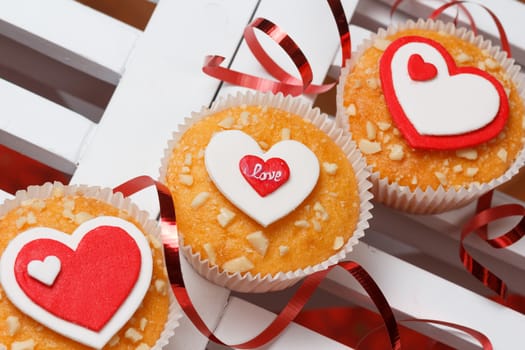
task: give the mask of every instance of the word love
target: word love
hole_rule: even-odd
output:
[[[241,173],[246,180],[260,196],[265,197],[276,190],[288,180],[290,172],[287,164],[282,158],[269,158],[266,162],[258,156],[250,155],[246,155],[239,161],[239,166]]]

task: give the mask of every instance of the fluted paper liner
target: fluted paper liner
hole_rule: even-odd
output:
[[[373,206],[370,202],[372,196],[369,191],[371,184],[368,180],[369,172],[359,151],[347,132],[336,126],[335,122],[316,108],[312,109],[310,104],[299,98],[285,97],[281,94],[261,93],[250,92],[245,94],[239,93],[234,96],[229,96],[213,104],[210,109],[204,108],[198,113],[193,113],[191,117],[186,119],[184,124],[179,126],[179,130],[173,133],[173,137],[169,142],[163,158],[160,170],[160,181],[165,183],[168,163],[174,148],[181,136],[191,125],[207,116],[228,108],[241,105],[258,105],[278,108],[300,116],[309,121],[327,134],[342,149],[353,168],[357,181],[360,200],[360,213],[354,233],[341,249],[328,259],[315,265],[293,271],[265,275],[246,273],[228,273],[220,270],[217,265],[210,267],[208,259],[202,259],[199,253],[193,252],[191,246],[184,246],[182,240],[180,250],[196,271],[205,278],[217,284],[235,291],[246,292],[264,292],[281,290],[291,286],[312,273],[326,269],[342,260],[352,251],[352,247],[364,236],[364,232],[369,226],[368,221],[371,217],[370,210]]]
[[[412,190],[407,186],[402,186],[394,182],[390,183],[389,178],[382,178],[378,171],[372,172],[370,179],[373,185],[372,190],[375,200],[392,208],[415,214],[434,214],[444,212],[464,206],[475,200],[485,193],[506,182],[516,175],[525,162],[525,146],[518,154],[515,160],[504,174],[486,183],[473,183],[467,187],[451,188],[445,189],[442,185],[435,189],[429,187],[425,189],[419,188]],[[446,24],[442,21],[426,20],[421,19],[416,22],[411,21],[384,29],[380,29],[377,34],[372,34],[370,38],[365,40],[357,48],[342,70],[337,87],[337,94],[336,99],[337,107],[336,124],[350,133],[349,121],[344,109],[344,89],[346,80],[351,70],[366,49],[372,46],[376,39],[382,39],[394,34],[399,31],[407,29],[420,29],[433,30],[453,35],[469,42],[488,52],[506,71],[507,75],[514,83],[521,98],[525,102],[525,85],[523,77],[520,72],[520,67],[514,64],[514,60],[507,57],[506,52],[501,51],[498,46],[493,46],[489,40],[485,40],[464,28],[457,28],[451,23]]]
[[[158,244],[161,244],[160,228],[157,222],[150,219],[148,213],[139,209],[129,198],[124,198],[121,193],[113,193],[112,189],[81,185],[67,186],[57,182],[53,183],[46,183],[41,186],[31,186],[24,190],[17,191],[14,198],[6,200],[0,207],[0,218],[11,210],[22,206],[24,202],[30,199],[44,199],[52,197],[54,192],[58,191],[62,192],[66,195],[71,195],[78,194],[87,197],[96,199],[111,205],[120,210],[124,211],[131,217],[137,221],[140,226],[141,230],[149,236],[148,240],[157,240]],[[167,288],[170,301],[167,318],[164,328],[155,344],[150,350],[159,350],[163,348],[168,344],[170,337],[174,335],[174,330],[179,324],[178,320],[182,317],[182,313],[170,288]]]

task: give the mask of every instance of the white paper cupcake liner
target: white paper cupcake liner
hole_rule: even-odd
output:
[[[199,253],[193,252],[190,246],[184,246],[182,240],[180,250],[196,271],[205,278],[223,287],[240,292],[264,292],[281,290],[291,286],[310,274],[326,269],[344,259],[363,235],[369,225],[368,221],[371,217],[370,211],[372,207],[371,200],[372,196],[369,190],[372,185],[368,180],[370,174],[361,154],[347,132],[336,126],[335,122],[316,108],[312,110],[312,106],[299,98],[285,97],[281,94],[261,93],[248,92],[244,94],[240,93],[234,96],[229,96],[213,104],[210,109],[204,108],[198,113],[193,113],[191,117],[186,119],[184,124],[179,126],[179,130],[174,132],[162,159],[160,171],[160,181],[165,183],[168,163],[175,145],[188,127],[207,116],[228,108],[241,105],[260,105],[278,108],[300,116],[309,121],[327,134],[343,150],[352,166],[357,180],[360,202],[360,213],[354,233],[341,250],[326,260],[316,265],[287,272],[280,272],[274,275],[254,275],[250,273],[228,273],[219,270],[218,266],[211,267],[207,259],[202,259]]]
[[[124,198],[121,193],[113,193],[112,189],[81,185],[64,185],[58,182],[53,183],[46,183],[41,186],[31,186],[24,190],[17,191],[14,198],[6,200],[0,207],[0,218],[9,211],[15,208],[22,206],[25,201],[32,199],[44,199],[52,197],[56,191],[65,195],[79,194],[87,197],[97,199],[126,212],[137,221],[144,232],[150,236],[148,240],[153,239],[157,240],[158,244],[161,244],[160,228],[157,222],[150,219],[148,213],[139,209],[129,198]],[[174,330],[179,324],[179,320],[183,315],[179,305],[176,301],[171,288],[167,288],[170,301],[167,318],[164,328],[155,344],[150,350],[161,350],[169,343],[169,339],[173,336]]]
[[[445,189],[442,185],[435,189],[429,187],[425,189],[418,188],[412,191],[408,186],[402,186],[386,178],[382,178],[378,171],[372,172],[370,179],[373,185],[372,190],[375,200],[389,207],[413,214],[434,214],[444,212],[464,206],[475,200],[485,193],[508,181],[519,172],[520,168],[525,164],[525,148],[524,146],[505,173],[487,183],[474,183],[467,187]],[[507,57],[506,53],[497,46],[493,46],[489,40],[484,40],[483,37],[463,28],[456,28],[453,23],[445,23],[441,21],[427,20],[420,19],[416,22],[410,20],[404,23],[384,29],[380,29],[377,34],[372,34],[370,38],[363,41],[357,48],[342,70],[337,87],[336,101],[337,107],[336,121],[337,125],[350,132],[349,121],[343,106],[345,82],[351,70],[366,49],[372,46],[376,39],[382,39],[406,29],[415,29],[432,30],[453,35],[469,42],[488,52],[506,71],[508,76],[514,83],[521,98],[525,103],[525,77],[520,73],[521,67],[515,64],[515,60]]]

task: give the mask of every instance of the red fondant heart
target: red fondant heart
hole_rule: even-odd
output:
[[[424,61],[420,54],[414,54],[410,56],[408,63],[408,71],[410,78],[416,81],[427,81],[432,79],[436,77],[437,73],[436,67],[432,64]]]
[[[427,38],[416,36],[408,36],[397,39],[389,45],[383,54],[380,61],[380,79],[386,103],[395,124],[409,145],[414,148],[441,150],[450,150],[476,146],[493,138],[499,134],[507,122],[509,111],[509,102],[502,84],[490,74],[475,67],[458,67],[450,54],[442,45],[435,41]],[[420,133],[411,122],[398,98],[399,92],[394,88],[393,73],[393,57],[402,46],[413,43],[420,43],[424,45],[429,45],[438,51],[442,61],[447,65],[443,71],[438,68],[434,76],[431,66],[435,65],[425,61],[418,53],[416,48],[402,64],[406,64],[408,79],[412,79],[413,84],[433,84],[438,76],[451,77],[468,74],[482,78],[492,85],[499,97],[499,105],[492,120],[487,124],[476,129],[461,133],[441,135]],[[433,97],[432,105],[422,106],[429,109],[439,105],[455,106],[438,94]],[[414,100],[413,96],[408,96],[421,105],[423,101]],[[477,96],[477,101],[482,101],[484,96]],[[469,113],[465,113],[461,117],[470,118]],[[469,94],[469,91],[460,91],[461,94]]]
[[[107,226],[100,226],[86,233],[75,250],[60,242],[52,239],[42,238],[31,241],[21,248],[16,258],[14,267],[16,280],[26,295],[35,303],[56,316],[65,320],[95,331],[101,330],[119,308],[130,293],[138,278],[141,265],[141,253],[135,241],[121,227]],[[59,259],[61,264],[59,273],[50,287],[30,276],[27,271],[28,264],[32,261],[44,261],[47,256],[55,256]]]
[[[243,176],[252,187],[260,196],[265,197],[276,190],[288,180],[290,172],[287,164],[282,158],[271,158],[265,161],[259,157],[252,155],[246,155],[239,161],[239,168]]]

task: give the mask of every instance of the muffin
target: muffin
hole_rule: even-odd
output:
[[[392,207],[413,213],[437,213],[462,206],[509,179],[518,172],[524,161],[525,118],[524,113],[524,89],[519,80],[519,67],[489,42],[470,32],[439,21],[421,20],[380,31],[362,44],[343,70],[337,90],[337,123],[351,133],[372,171],[373,192],[376,200]]]
[[[26,191],[19,191],[13,200],[6,201],[0,208],[0,279],[2,286],[0,290],[0,318],[6,326],[0,327],[0,347],[14,349],[161,349],[168,341],[181,315],[176,308],[167,277],[158,225],[120,194],[115,194],[109,189],[48,183],[42,186],[32,186]]]
[[[189,118],[169,143],[161,169],[161,182],[165,182],[172,192],[183,253],[199,273],[216,283],[238,291],[260,292],[285,288],[306,275],[334,264],[344,257],[363,234],[370,213],[367,173],[360,155],[346,133],[336,127],[333,121],[300,100],[280,95],[247,93],[229,97]]]

